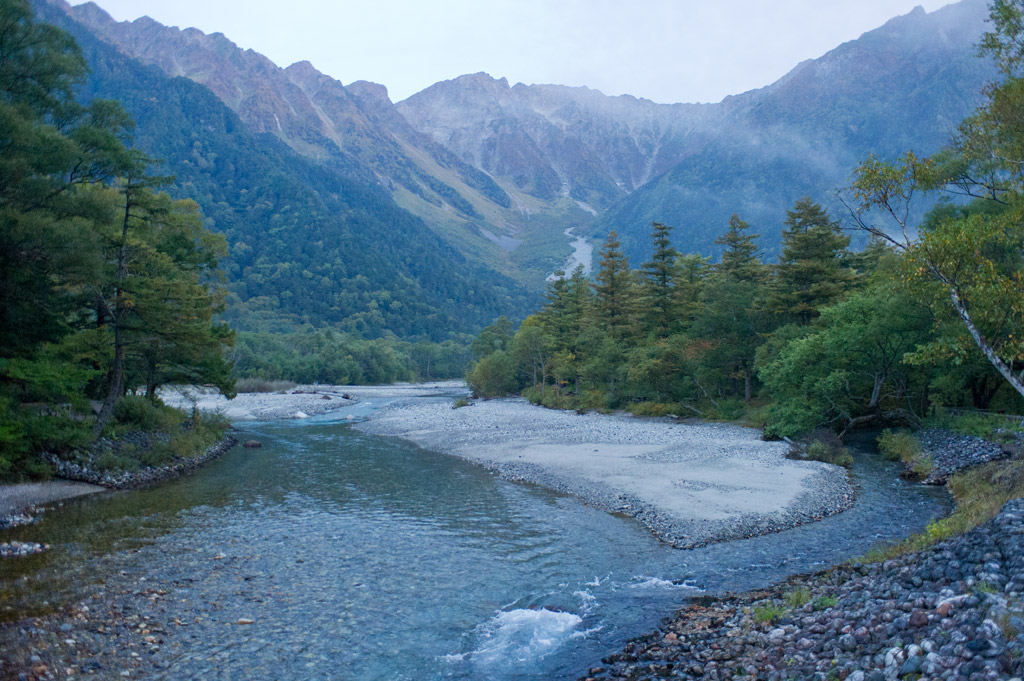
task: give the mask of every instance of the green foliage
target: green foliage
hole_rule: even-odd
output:
[[[466,398],[462,397],[455,400],[452,405],[452,409],[457,409],[470,406],[470,402]]]
[[[470,371],[467,375],[466,380],[475,394],[484,398],[506,396],[516,391],[518,387],[512,360],[504,350],[497,350],[480,360]]]
[[[769,601],[754,607],[753,612],[754,621],[759,624],[773,624],[788,614],[789,610],[785,606]]]
[[[814,611],[820,611],[835,607],[838,603],[838,597],[831,595],[823,595],[814,599],[813,604]]]
[[[277,382],[314,383],[342,385],[353,384],[380,384],[398,381],[426,380],[463,377],[470,360],[469,343],[450,340],[440,344],[424,341],[413,343],[386,339],[366,340],[326,330],[308,331],[276,334],[243,332],[237,336],[235,351],[235,371],[240,379],[254,381],[241,385],[259,388],[262,381],[270,388]]]
[[[798,587],[786,593],[785,598],[786,605],[792,608],[798,608],[802,607],[811,600],[811,595],[809,589],[805,587]]]
[[[818,316],[820,309],[836,303],[852,290],[853,274],[845,265],[850,238],[842,233],[839,223],[832,220],[819,204],[806,197],[799,200],[787,214],[786,224],[789,230],[783,230],[783,251],[778,264],[771,299],[768,304],[774,313],[783,319],[806,325]]]
[[[630,336],[634,330],[636,303],[634,277],[628,266],[628,261],[624,255],[616,231],[611,231],[600,251],[599,269],[595,278],[593,311],[594,319],[611,338],[620,342]]]
[[[904,420],[916,422],[917,417],[905,408],[915,376],[903,362],[904,356],[929,338],[931,320],[927,310],[908,296],[885,285],[878,284],[836,305],[822,310],[820,319],[811,334],[795,338],[772,356],[763,352],[759,374],[775,404],[768,411],[767,434],[778,437],[793,436],[821,425],[829,425],[844,430],[852,426],[883,420]]]
[[[991,414],[975,412],[955,413],[936,408],[926,421],[927,427],[944,429],[989,440],[998,441],[1004,439],[1009,432],[1021,432],[1024,428],[1024,422],[1017,419],[1009,419],[1000,414]]]
[[[0,227],[0,440],[0,472],[5,478],[41,474],[40,452],[63,453],[88,443],[89,400],[107,395],[92,433],[102,431],[127,383],[146,385],[151,396],[162,382],[173,379],[218,383],[228,390],[230,366],[223,350],[231,341],[231,331],[213,320],[222,305],[216,285],[216,261],[224,254],[223,239],[206,232],[193,202],[175,201],[153,189],[163,181],[146,175],[145,157],[125,145],[133,123],[118,103],[80,96],[76,90],[86,74],[86,63],[75,41],[60,29],[35,21],[30,7],[21,0],[0,3]],[[129,408],[126,414],[141,418],[143,413]]]
[[[179,428],[185,419],[185,414],[179,410],[170,408],[139,395],[127,395],[120,398],[117,402],[114,409],[115,422],[117,426],[138,429],[151,432],[171,432]]]

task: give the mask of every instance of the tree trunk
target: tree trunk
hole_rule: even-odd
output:
[[[110,378],[110,382],[107,395],[98,414],[92,430],[93,436],[99,437],[112,416],[115,403],[123,391],[123,379],[124,351],[120,325],[115,325],[115,334],[114,360]]]
[[[955,309],[965,324],[972,338],[988,360],[1022,397],[1024,394],[1024,382],[1021,377],[1013,373],[1011,369],[996,353],[981,335],[974,323],[969,311],[961,299],[955,287],[950,287],[950,297]]]
[[[110,320],[114,330],[114,356],[107,397],[104,401],[92,430],[93,437],[99,437],[112,416],[114,405],[123,392],[124,368],[124,348],[123,327],[127,311],[124,299],[123,286],[128,277],[128,252],[127,237],[131,214],[132,200],[130,191],[126,191],[124,218],[123,219],[121,243],[119,248],[114,293],[114,306]]]
[[[744,370],[744,388],[745,402],[750,403],[752,399],[752,384],[750,374],[748,370]]]

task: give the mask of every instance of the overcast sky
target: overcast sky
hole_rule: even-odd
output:
[[[273,0],[98,0],[98,4],[119,20],[132,20],[145,14],[165,24],[223,33],[240,46],[261,52],[282,67],[303,59],[344,83],[365,79],[386,85],[396,102],[438,81],[480,71],[515,82],[590,86],[609,95],[629,94],[661,102],[710,102],[773,82],[804,59],[818,57],[834,47],[920,5],[930,11],[949,4],[949,0],[621,0]]]

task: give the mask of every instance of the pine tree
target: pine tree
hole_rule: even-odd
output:
[[[819,309],[835,303],[850,290],[854,275],[847,265],[849,238],[841,232],[839,223],[832,220],[819,204],[815,203],[807,196],[796,202],[792,210],[787,211],[786,228],[783,232],[783,252],[776,270],[777,274],[774,290],[768,304],[771,311],[783,319],[792,320],[801,325],[806,325],[819,316]]]

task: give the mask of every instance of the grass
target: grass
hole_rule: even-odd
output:
[[[1008,431],[1022,432],[1021,422],[1006,418],[1003,415],[973,412],[953,414],[943,410],[938,410],[925,421],[925,427],[943,429],[994,441],[1001,442],[1009,440]]]
[[[805,587],[800,587],[787,593],[784,598],[787,605],[792,608],[798,608],[803,606],[811,600],[810,590]]]
[[[464,397],[460,397],[454,401],[452,405],[452,409],[456,409],[465,407],[470,406],[470,402]]]
[[[755,606],[753,610],[753,620],[759,624],[769,624],[774,623],[786,615],[790,610],[784,606],[770,601],[759,605]]]
[[[926,548],[950,537],[962,534],[995,517],[1006,502],[1024,496],[1024,461],[1017,459],[1009,459],[992,462],[958,473],[951,477],[947,484],[956,504],[956,509],[950,516],[929,523],[924,531],[894,545],[872,549],[861,560],[869,562],[882,561]]]
[[[893,431],[886,428],[877,439],[879,451],[886,460],[903,462],[914,475],[920,478],[925,478],[929,476],[935,466],[930,455],[923,451],[919,442],[911,433],[903,431]]]
[[[820,611],[835,607],[838,603],[838,598],[831,595],[823,595],[814,599],[813,606],[815,611]]]

